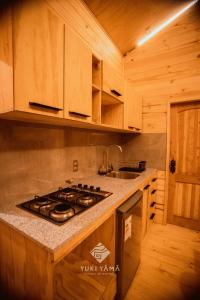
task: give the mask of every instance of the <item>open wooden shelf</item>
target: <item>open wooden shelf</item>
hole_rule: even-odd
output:
[[[123,101],[118,97],[110,93],[103,91],[102,92],[102,105],[106,105],[119,104],[123,104]]]
[[[110,126],[117,128],[123,129],[124,125],[124,107],[123,103],[114,103],[116,104],[103,105],[102,103],[101,108],[101,124],[107,125]]]

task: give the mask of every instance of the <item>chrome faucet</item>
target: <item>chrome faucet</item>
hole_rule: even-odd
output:
[[[108,174],[109,172],[113,171],[113,167],[111,163],[109,163],[109,158],[108,160],[109,154],[109,149],[112,147],[117,147],[117,149],[119,149],[122,154],[123,149],[122,151],[122,147],[116,144],[112,144],[114,145],[110,145],[107,147],[106,156],[106,169]]]

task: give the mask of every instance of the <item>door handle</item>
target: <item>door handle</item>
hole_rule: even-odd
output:
[[[149,184],[145,186],[144,189],[145,190],[146,190],[151,186]]]
[[[175,173],[176,169],[176,162],[173,158],[170,162],[170,171],[172,174]]]

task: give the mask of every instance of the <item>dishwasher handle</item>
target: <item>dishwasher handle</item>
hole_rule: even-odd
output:
[[[131,211],[132,209],[138,202],[139,201],[141,200],[143,196],[143,192],[140,190],[138,190],[138,191],[128,198],[117,210],[117,212],[121,214],[125,214],[129,213],[130,209]]]

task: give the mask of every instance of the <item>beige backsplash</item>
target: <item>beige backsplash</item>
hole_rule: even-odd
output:
[[[6,121],[0,120],[0,184],[1,188],[0,201],[4,201],[11,196],[25,198],[30,194],[44,193],[48,190],[57,186],[69,178],[79,178],[90,175],[96,174],[103,158],[103,150],[105,150],[107,145],[121,143],[121,139],[120,134],[96,132],[86,130],[69,128],[53,127],[10,121]],[[116,168],[120,157],[120,152],[116,149],[112,147],[109,151],[112,162]],[[77,159],[79,162],[79,172],[72,172],[72,161]]]
[[[79,178],[97,174],[98,169],[103,159],[103,152],[108,145],[115,144],[123,145],[123,153],[121,154],[118,149],[113,147],[109,149],[109,154],[110,160],[113,164],[115,169],[118,169],[118,162],[137,159],[141,160],[146,159],[148,167],[157,168],[161,170],[165,169],[165,151],[166,135],[162,134],[122,135],[115,133],[103,133],[99,131],[92,131],[80,129],[56,127],[42,125],[30,124],[20,122],[0,120],[0,184],[1,188],[0,201],[6,201],[7,198],[16,197],[23,199],[38,193],[41,194],[58,187],[64,184],[66,179],[73,178]],[[79,160],[79,172],[72,172],[72,164],[73,160]]]

